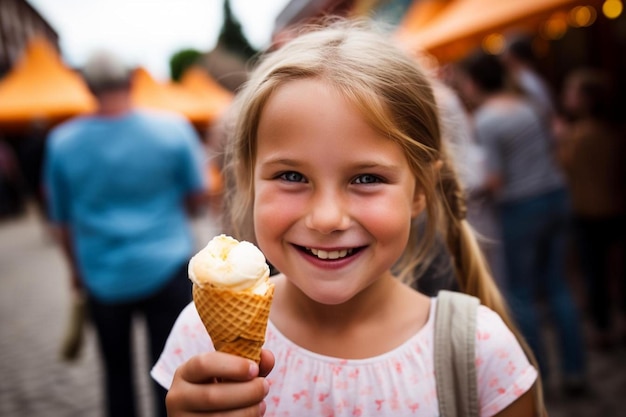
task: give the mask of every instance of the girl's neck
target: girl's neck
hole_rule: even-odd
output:
[[[278,278],[271,316],[272,322],[286,337],[299,346],[319,354],[350,359],[356,359],[376,356],[387,352],[405,342],[423,326],[427,320],[429,303],[427,298],[391,277],[383,278],[345,303],[338,305],[324,305],[310,299],[286,279],[282,277]]]
[[[344,328],[363,321],[367,321],[371,316],[379,316],[381,309],[384,309],[392,298],[398,283],[393,277],[389,276],[379,280],[344,303],[335,305],[322,304],[311,299],[298,288],[290,283],[288,279],[284,279],[284,290],[290,303],[289,309],[296,315],[315,325],[325,328]]]

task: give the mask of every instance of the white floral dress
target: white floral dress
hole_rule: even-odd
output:
[[[274,353],[275,367],[267,378],[271,388],[266,399],[267,406],[266,417],[295,417],[310,416],[333,417],[376,416],[439,416],[433,363],[434,317],[436,299],[432,299],[429,320],[421,330],[398,347],[384,354],[366,359],[348,360],[320,355],[297,346],[283,335],[270,321],[268,325],[265,347]],[[537,372],[530,364],[514,336],[496,313],[484,306],[480,306],[477,313],[476,358],[480,412],[481,417],[489,417],[501,411],[527,391],[537,378]],[[160,358],[151,371],[152,377],[166,388],[170,386],[176,369],[193,355],[213,350],[212,342],[191,302],[181,313],[174,326]]]

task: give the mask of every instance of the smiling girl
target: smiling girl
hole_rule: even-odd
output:
[[[272,278],[276,286],[261,364],[215,351],[192,303],[183,311],[151,376],[169,390],[167,405],[171,416],[195,415],[340,416],[435,416],[439,414],[433,358],[435,298],[426,297],[407,286],[413,270],[429,258],[436,234],[445,235],[461,290],[480,298],[483,304],[478,307],[475,356],[480,416],[533,416],[539,376],[508,317],[502,298],[487,269],[471,229],[464,217],[464,203],[456,176],[441,141],[435,103],[429,81],[414,61],[389,43],[388,39],[363,24],[340,22],[301,35],[265,57],[237,98],[237,119],[228,146],[230,185],[226,208],[234,237],[255,242],[279,273]],[[427,218],[426,229],[416,227]]]

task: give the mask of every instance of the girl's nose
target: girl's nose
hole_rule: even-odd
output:
[[[350,219],[346,204],[340,196],[335,193],[321,193],[311,200],[309,209],[305,220],[305,224],[308,228],[324,234],[329,234],[333,232],[347,229],[350,223]]]

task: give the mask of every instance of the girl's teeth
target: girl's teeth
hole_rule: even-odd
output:
[[[327,251],[310,248],[308,248],[311,252],[314,255],[321,259],[337,259],[342,258],[348,255],[351,251],[344,249],[345,250],[333,251]]]

